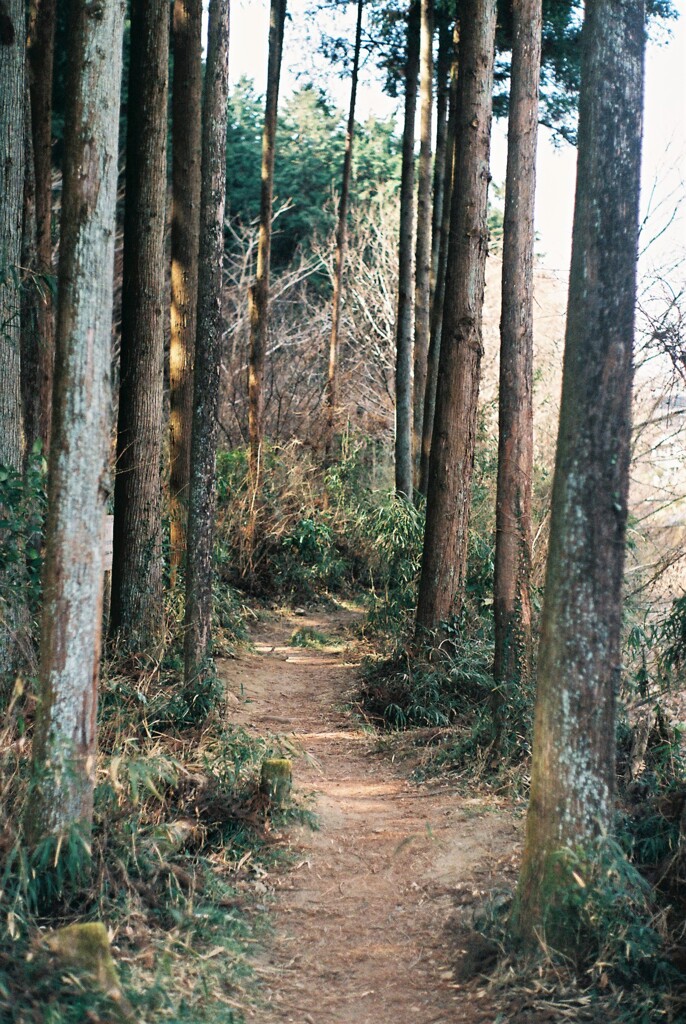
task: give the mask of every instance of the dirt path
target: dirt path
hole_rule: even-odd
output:
[[[264,1005],[253,1013],[264,1024],[448,1024],[492,1021],[482,993],[456,983],[452,969],[459,952],[449,921],[456,904],[476,900],[512,853],[518,832],[509,813],[457,795],[448,788],[410,783],[406,770],[378,751],[378,741],[342,710],[358,669],[344,640],[351,614],[282,617],[270,624],[258,623],[253,635],[256,652],[222,665],[231,698],[231,718],[256,733],[288,735],[304,753],[294,763],[295,793],[313,794],[319,830],[296,826],[289,832],[296,859],[292,868],[268,880],[274,888],[272,944],[256,965],[263,982]],[[342,649],[309,650],[287,646],[294,629],[311,626],[342,639]]]

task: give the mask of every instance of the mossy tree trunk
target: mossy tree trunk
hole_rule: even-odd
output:
[[[400,214],[398,264],[398,301],[396,327],[396,354],[395,397],[396,413],[395,436],[395,492],[411,501],[413,492],[412,430],[413,424],[412,396],[413,390],[413,293],[414,187],[414,139],[420,53],[420,0],[412,0],[409,7],[407,33],[407,47],[405,69],[405,97],[400,199]]]
[[[530,676],[532,651],[530,578],[532,538],[533,408],[533,287],[535,174],[542,17],[542,0],[513,0],[513,33],[503,245],[499,411],[499,448],[497,485],[494,599],[495,639],[494,678],[499,687],[525,682]],[[497,689],[495,705],[502,708],[503,694]]]
[[[215,499],[215,472],[222,345],[221,299],[224,249],[224,221],[226,197],[226,158],[229,33],[229,0],[210,0],[207,61],[205,68],[202,134],[201,192],[197,327],[195,353],[193,418],[186,574],[185,640],[185,686],[188,690],[201,678],[210,649],[212,617],[212,564]]]
[[[162,577],[161,479],[165,297],[165,267],[167,100],[169,41],[169,5],[167,0],[134,0],[131,12],[131,53],[127,131],[127,151],[119,407],[118,416],[110,632],[127,646],[142,649],[159,640],[163,622]]]
[[[538,667],[532,777],[524,856],[511,926],[517,936],[532,943],[541,935],[552,947],[565,949],[572,942],[576,924],[563,904],[565,876],[561,851],[588,848],[594,837],[612,827],[615,768],[615,704],[620,672],[621,593],[624,562],[630,456],[632,383],[642,117],[645,16],[644,0],[587,0],[582,42],[577,179],[561,408],[552,503],[550,540]]]
[[[170,411],[169,436],[170,464],[170,555],[172,579],[182,563],[185,551],[193,398],[193,361],[196,327],[199,226],[202,76],[201,53],[202,0],[174,0],[172,45],[174,70],[172,98],[171,317],[169,365]]]
[[[56,339],[56,371],[49,473],[49,493],[39,687],[33,750],[35,782],[27,814],[27,828],[33,839],[91,821],[96,751],[96,721],[101,625],[103,522],[107,494],[111,411],[110,377],[113,273],[122,38],[126,4],[121,0],[109,0],[99,6],[73,4],[69,37],[71,41],[67,103]]]
[[[326,402],[327,406],[327,426],[326,443],[327,455],[331,455],[334,440],[337,391],[339,334],[341,295],[347,233],[347,217],[351,177],[356,101],[359,71],[364,0],[358,0],[356,28],[351,81],[351,89],[338,217],[334,271],[332,306],[332,323],[330,339]]]
[[[436,406],[427,488],[427,515],[417,613],[417,632],[435,630],[441,622],[460,612],[464,595],[472,476],[482,352],[482,318],[486,256],[488,247],[487,209],[496,10],[495,0],[467,0],[462,4],[456,124],[456,160],[451,209],[450,234]]]
[[[271,0],[267,86],[262,145],[260,219],[256,275],[250,290],[250,343],[248,389],[249,421],[249,457],[253,486],[257,487],[263,434],[264,402],[263,385],[268,335],[270,258],[273,194],[274,160],[281,64],[286,8],[286,0]]]
[[[433,0],[421,0],[420,65],[420,148],[418,166],[417,215],[415,262],[414,366],[413,379],[413,482],[415,489],[419,485],[424,407],[426,388],[428,353],[430,333],[431,266],[432,254],[432,155],[433,77],[433,37],[434,7]]]

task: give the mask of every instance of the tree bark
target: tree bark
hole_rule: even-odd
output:
[[[21,268],[25,172],[25,133],[24,0],[7,0],[0,32],[0,467],[20,472],[22,467],[23,443],[21,368]],[[21,590],[11,566],[0,565],[0,687],[5,697],[22,662],[25,609],[21,596]],[[0,517],[4,511],[0,505]]]
[[[193,360],[196,328],[200,191],[201,113],[202,83],[201,46],[202,0],[174,0],[173,15],[172,165],[171,264],[171,326],[169,368],[170,406],[169,443],[170,451],[170,554],[172,583],[183,560],[185,551],[193,398]]]
[[[331,453],[334,440],[337,385],[338,350],[341,292],[347,233],[347,217],[351,175],[356,103],[361,43],[362,23],[364,0],[358,0],[350,101],[347,127],[336,240],[332,306],[332,324],[330,340],[327,386],[327,437],[326,442],[327,456]]]
[[[414,137],[420,52],[420,0],[412,0],[408,11],[407,48],[405,71],[405,107],[402,152],[398,272],[398,305],[396,331],[396,425],[395,448],[395,482],[397,494],[411,500],[413,488],[412,432],[413,426],[412,394],[413,388],[413,263],[414,207]]]
[[[0,202],[0,465],[21,470],[23,445],[20,367],[20,265],[22,241],[24,178],[25,26],[25,12],[23,0],[6,0],[2,39],[0,43],[0,171],[2,186],[2,198]]]
[[[26,465],[37,440],[44,440],[41,431],[43,415],[41,390],[39,385],[41,361],[40,309],[42,303],[42,289],[38,282],[38,264],[36,222],[36,184],[31,123],[32,114],[28,90],[24,107],[25,115],[24,146],[25,158],[23,220],[21,266],[21,329],[20,362],[23,425],[24,431],[24,464]]]
[[[512,922],[513,931],[528,942],[540,937],[562,951],[573,943],[577,923],[562,902],[567,881],[562,850],[588,850],[595,835],[612,828],[615,767],[615,705],[620,673],[621,588],[623,575],[629,475],[640,168],[645,14],[643,0],[588,0],[583,25],[577,180],[561,409],[552,504],[551,530],[539,657],[531,790],[524,856]]]
[[[413,441],[414,485],[418,488],[420,469],[424,407],[426,388],[428,351],[430,334],[431,265],[432,251],[432,151],[433,61],[432,53],[434,9],[433,0],[421,0],[420,65],[420,147],[418,166],[417,216],[415,268],[414,376],[413,399]]]
[[[37,435],[32,437],[27,425],[27,448],[38,436],[42,441],[45,453],[49,451],[54,363],[54,327],[51,291],[47,279],[53,276],[52,239],[52,90],[56,0],[31,0],[29,8],[27,55],[30,74],[31,123],[35,184],[36,274],[41,286],[36,286],[36,375],[32,384],[35,408],[38,414]]]
[[[435,231],[439,224],[437,202],[434,203],[434,254],[436,270],[432,287],[430,339],[429,344],[426,389],[422,434],[419,486],[420,493],[426,497],[428,486],[429,464],[435,412],[444,300],[448,257],[451,205],[454,175],[457,99],[459,31],[456,24],[452,34],[452,51],[445,144],[443,151],[442,193],[440,211],[440,229]]]
[[[532,648],[530,582],[532,535],[533,418],[533,287],[535,174],[542,19],[542,0],[513,0],[513,39],[503,240],[502,294],[499,406],[499,448],[497,485],[494,599],[495,640],[494,675],[497,686],[523,683],[530,677]],[[495,707],[502,707],[502,692],[496,689]]]
[[[248,388],[249,410],[249,456],[253,486],[257,487],[263,432],[263,415],[264,407],[263,382],[268,333],[270,258],[274,159],[281,63],[286,9],[286,0],[271,0],[270,18],[268,70],[262,149],[260,220],[256,276],[250,291],[250,347]]]
[[[102,573],[102,542],[111,416],[110,369],[113,270],[122,35],[126,4],[120,0],[109,0],[98,7],[74,3],[70,31],[71,42],[62,209],[53,436],[49,466],[49,494],[39,688],[33,754],[35,783],[27,812],[27,829],[34,842],[47,833],[60,833],[74,823],[90,824],[95,771],[97,694],[101,629]]]
[[[439,9],[437,13],[438,31],[438,46],[436,76],[436,148],[434,156],[431,246],[430,309],[433,310],[439,265],[441,240],[443,233],[443,215],[446,190],[446,157],[448,144],[451,82],[451,72],[453,53],[453,31],[447,14]]]
[[[113,557],[110,632],[127,646],[145,648],[159,639],[163,623],[161,537],[161,477],[165,288],[165,263],[167,96],[169,33],[169,6],[167,0],[133,0],[131,20],[131,44],[127,152],[119,406],[117,441],[117,473],[115,483]]]
[[[202,136],[202,167],[197,325],[194,380],[194,396],[186,576],[185,637],[185,686],[187,690],[201,677],[210,650],[212,615],[212,566],[215,498],[215,476],[222,341],[221,297],[224,247],[224,223],[226,196],[226,157],[229,33],[229,0],[210,0],[207,62],[205,70]]]
[[[438,628],[440,623],[461,612],[466,568],[469,516],[482,350],[482,317],[486,255],[488,244],[487,212],[496,0],[464,0],[462,11],[457,104],[456,160],[451,213],[449,250],[434,430],[430,456],[427,502],[427,516],[417,614],[417,633]]]

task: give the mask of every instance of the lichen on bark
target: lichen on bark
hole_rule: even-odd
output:
[[[615,757],[615,706],[620,670],[621,600],[629,474],[641,139],[644,26],[644,0],[588,0],[582,36],[582,74],[579,114],[579,151],[561,408],[552,503],[551,529],[538,666],[531,792],[524,857],[511,926],[517,937],[528,942],[543,934],[556,949],[566,947],[574,925],[555,910],[565,902],[564,882],[552,868],[564,850],[591,850],[595,836],[612,828]]]
[[[91,823],[95,768],[97,695],[101,630],[103,519],[108,490],[108,459],[111,422],[110,357],[122,35],[126,3],[112,0],[94,18],[83,5],[74,5],[71,26],[70,83],[66,129],[56,344],[57,350],[52,443],[49,464],[49,490],[38,703],[33,747],[34,783],[27,811],[27,832],[33,839],[77,825]]]

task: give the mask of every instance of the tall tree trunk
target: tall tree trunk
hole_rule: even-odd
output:
[[[408,16],[405,76],[405,104],[402,155],[398,271],[398,304],[396,330],[396,397],[395,484],[397,493],[411,500],[413,487],[412,433],[413,423],[412,399],[413,383],[413,305],[414,165],[414,139],[420,51],[420,0],[411,0]]]
[[[126,4],[121,0],[109,0],[98,7],[74,3],[70,31],[70,56],[60,250],[55,393],[49,479],[49,496],[41,646],[40,697],[37,709],[33,752],[35,781],[27,814],[27,828],[35,841],[46,833],[60,833],[74,823],[90,824],[95,773],[97,696],[101,626],[102,578],[102,543],[110,431],[110,358],[122,36]]]
[[[2,188],[0,206],[0,465],[20,470],[22,462],[22,421],[20,367],[20,265],[22,242],[24,177],[25,27],[25,10],[23,0],[6,0],[0,42],[0,179]]]
[[[448,112],[444,150],[444,165],[442,175],[442,193],[440,211],[440,227],[437,234],[434,228],[434,245],[435,273],[432,285],[430,337],[423,422],[419,485],[419,492],[426,496],[428,488],[429,464],[435,412],[448,255],[451,205],[454,173],[457,103],[458,59],[459,32],[456,24],[452,36],[452,57],[450,73]],[[438,226],[438,210],[435,202],[435,226]]]
[[[450,238],[436,408],[429,469],[427,515],[417,615],[417,632],[436,629],[440,623],[459,613],[463,599],[466,568],[469,516],[482,350],[482,317],[486,255],[488,244],[487,207],[496,8],[496,0],[465,0],[462,9],[457,108],[456,162],[450,225]]]
[[[532,534],[533,410],[533,285],[535,170],[538,116],[538,94],[541,50],[542,0],[513,0],[513,33],[503,245],[499,412],[499,450],[497,487],[494,598],[495,636],[494,677],[497,685],[517,684],[528,679],[531,669],[531,610],[530,577]],[[502,694],[497,690],[496,705],[502,706]]]
[[[414,375],[413,410],[413,439],[414,485],[418,487],[419,483],[424,405],[426,388],[428,351],[430,334],[431,261],[432,255],[432,151],[433,61],[432,53],[434,5],[432,0],[421,0],[420,89],[420,150],[418,168],[417,216],[415,274]]]
[[[39,285],[37,275],[38,265],[36,222],[36,184],[31,123],[32,113],[27,87],[25,107],[24,153],[25,157],[23,224],[21,264],[21,332],[20,359],[23,427],[24,431],[24,460],[26,464],[37,440],[46,438],[41,434],[42,412],[42,398],[40,388],[37,384],[40,380],[41,344],[40,323],[43,288]]]
[[[358,0],[350,101],[346,137],[340,200],[339,205],[333,287],[332,312],[332,324],[330,340],[327,388],[327,433],[326,444],[327,454],[331,453],[333,447],[337,393],[338,348],[341,292],[347,233],[347,216],[351,175],[356,102],[361,44],[362,20],[364,0]]]
[[[161,471],[165,290],[165,261],[167,98],[169,31],[169,5],[167,0],[134,0],[132,8],[129,95],[136,100],[129,103],[128,115],[120,379],[114,512],[113,560],[110,631],[127,645],[145,647],[159,639],[163,623],[161,537]]]
[[[224,222],[226,195],[226,153],[230,0],[210,0],[207,62],[205,72],[203,108],[200,231],[197,326],[194,379],[194,395],[186,575],[185,640],[185,685],[188,690],[202,674],[204,662],[210,653],[212,613],[212,563],[215,499],[215,476],[222,341],[221,301],[224,247]]]
[[[37,293],[36,348],[37,352],[36,375],[33,381],[34,406],[38,413],[37,436],[32,436],[27,424],[27,446],[40,436],[47,454],[50,441],[54,356],[54,329],[51,291],[46,279],[53,275],[52,248],[52,90],[56,0],[30,0],[27,45],[27,54],[30,71],[31,122],[35,179],[36,273],[42,282]]]
[[[185,550],[193,397],[193,358],[196,328],[200,190],[201,113],[202,77],[201,53],[202,0],[174,0],[173,19],[172,164],[171,267],[171,329],[169,363],[170,409],[169,443],[170,451],[170,553],[172,580],[182,562]]]
[[[24,0],[7,0],[0,21],[0,466],[20,472],[22,467],[23,439],[21,389],[21,267],[24,195],[25,131]],[[5,696],[21,663],[23,608],[21,593],[11,566],[0,564],[0,687]],[[0,517],[4,510],[0,505]]]
[[[645,29],[643,0],[587,0],[583,30],[576,194],[560,420],[552,504],[551,527],[538,671],[531,791],[523,862],[511,928],[525,940],[542,938],[559,950],[573,943],[577,924],[567,908],[560,912],[568,879],[561,851],[587,849],[595,835],[612,828],[615,767],[615,695],[619,686],[621,605],[630,458],[631,416]]]
[[[433,309],[439,266],[441,241],[443,233],[443,215],[446,190],[446,157],[448,144],[452,61],[453,55],[453,31],[448,14],[439,9],[437,13],[438,33],[438,48],[436,72],[436,147],[434,159],[431,243],[430,309]]]
[[[257,486],[261,448],[263,440],[263,383],[268,334],[270,260],[274,159],[281,63],[286,7],[286,0],[271,0],[270,17],[268,69],[265,112],[262,145],[260,220],[256,276],[250,291],[250,346],[248,387],[249,409],[249,455],[253,487]]]

